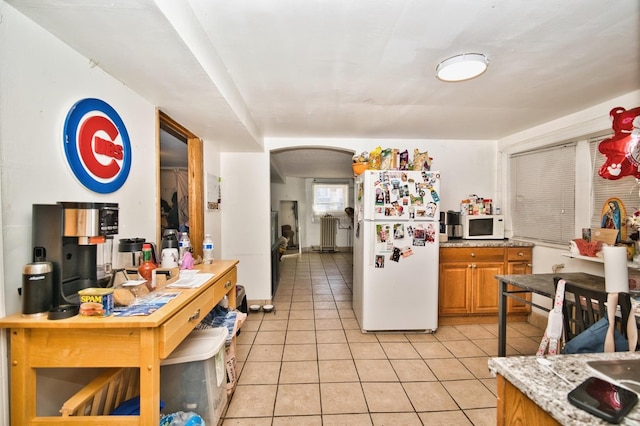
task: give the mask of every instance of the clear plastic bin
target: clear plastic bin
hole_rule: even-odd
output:
[[[208,329],[194,330],[161,364],[161,386],[160,397],[166,404],[162,412],[167,414],[179,411],[192,411],[198,413],[205,421],[207,425],[217,425],[227,403],[225,357],[225,343],[228,333],[227,328],[217,327]]]

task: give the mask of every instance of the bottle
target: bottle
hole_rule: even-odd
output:
[[[222,308],[226,310],[230,309],[229,308],[229,303],[228,296],[226,295],[224,295],[223,299],[220,300],[219,305]]]
[[[214,250],[214,244],[210,234],[206,234],[204,239],[203,242],[203,260],[205,264],[209,264],[213,263],[214,257],[213,248]]]
[[[158,267],[152,257],[151,243],[144,243],[142,249],[142,263],[138,268],[138,272],[141,278],[147,281],[147,286],[151,291],[155,289],[155,275],[154,270]]]
[[[183,232],[179,241],[179,262],[177,263],[181,264],[184,256],[184,253],[188,251],[190,252],[191,250],[191,246],[189,237],[187,232]]]
[[[189,364],[183,374],[182,381],[182,391],[183,399],[182,408],[186,411],[197,411],[201,395],[204,390],[204,372],[202,368],[198,368],[200,363],[189,363]]]

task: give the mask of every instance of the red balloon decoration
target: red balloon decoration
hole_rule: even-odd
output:
[[[614,135],[600,142],[598,149],[605,157],[605,161],[599,170],[599,175],[605,179],[616,180],[626,176],[633,176],[640,180],[640,106],[626,111],[623,107],[615,107],[610,112],[610,116],[612,120],[612,127]]]

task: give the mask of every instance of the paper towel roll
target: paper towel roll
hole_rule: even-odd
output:
[[[629,292],[627,253],[627,249],[623,246],[604,246],[603,249],[604,261],[605,283],[606,293],[612,293]]]

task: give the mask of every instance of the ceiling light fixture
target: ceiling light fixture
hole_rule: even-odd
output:
[[[476,77],[484,73],[488,66],[488,59],[484,54],[472,53],[466,53],[451,57],[439,63],[436,68],[436,77],[441,80],[447,82],[456,82],[468,80]]]

